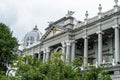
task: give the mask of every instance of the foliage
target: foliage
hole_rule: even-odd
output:
[[[13,53],[11,52],[15,50],[14,49],[18,44],[16,38],[12,36],[12,32],[10,31],[9,27],[2,23],[0,23],[0,55],[4,54],[3,55],[7,58],[5,59],[9,59],[7,60],[14,58],[10,55]]]
[[[83,72],[83,76],[84,80],[112,80],[110,76],[107,71],[103,70],[101,69],[103,68],[98,67],[100,68],[97,68],[93,66],[89,68],[91,69],[90,70],[86,70]]]
[[[110,75],[108,75],[107,71],[102,70],[102,68],[97,68],[93,66],[85,69],[85,70],[82,71],[80,68],[80,67],[82,64],[82,59],[84,58],[79,57],[72,62],[74,63],[66,63],[61,60],[62,53],[60,52],[56,52],[52,54],[52,58],[45,62],[44,63],[40,61],[36,58],[34,58],[31,56],[27,56],[23,58],[22,57],[18,57],[18,61],[17,66],[15,65],[14,67],[18,67],[18,69],[16,73],[16,77],[15,78],[14,76],[15,80],[113,80],[110,77]],[[10,79],[8,80],[11,80],[11,76]]]
[[[80,68],[81,67],[83,63],[82,64],[83,58],[84,57],[79,56],[81,57],[77,57],[73,62],[73,64],[78,70],[79,75],[81,73],[82,80],[112,80],[109,74],[108,75],[108,71],[103,70],[102,67],[95,68],[97,67],[93,66],[89,66],[85,68],[84,68],[83,72]]]
[[[73,69],[71,64],[67,64],[62,61],[60,56],[63,55],[59,52],[55,53],[53,53],[52,57],[53,58],[44,63],[40,62],[38,59],[34,58],[33,58],[30,56],[26,56],[25,58],[21,58],[19,57],[18,65],[19,69],[17,72],[17,76],[21,76],[21,79],[24,80],[28,80],[26,79],[33,80],[79,80],[79,77],[74,69]]]
[[[9,28],[5,24],[1,23],[0,24],[0,79],[3,80],[111,80],[110,75],[108,75],[107,71],[105,71],[100,68],[92,67],[88,68],[83,71],[79,68],[82,66],[83,62],[83,57],[79,57],[74,60],[73,63],[66,63],[61,60],[61,56],[64,54],[60,52],[56,52],[52,54],[52,58],[47,61],[43,63],[39,60],[36,58],[31,57],[33,56],[20,57],[18,55],[17,60],[17,65],[13,65],[13,67],[17,67],[18,69],[15,77],[9,76],[4,76],[6,68],[4,63],[15,59],[16,55],[13,54],[13,52],[15,48],[18,44],[16,38],[12,36],[12,33]]]
[[[79,67],[83,65],[83,57],[81,56],[79,56],[76,58],[75,59],[73,62],[74,67]]]
[[[9,27],[2,23],[0,23],[0,70],[1,72],[0,73],[2,76],[4,71],[4,75],[7,68],[5,67],[5,63],[9,62],[14,59],[15,59],[16,54],[15,56],[13,53],[13,52],[16,46],[18,45],[17,40],[16,38],[12,36],[12,32],[10,31]]]
[[[14,77],[13,77],[2,75],[1,77],[0,75],[0,79],[3,80],[20,80],[18,78]]]

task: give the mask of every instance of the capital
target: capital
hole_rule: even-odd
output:
[[[85,39],[88,39],[89,38],[88,35],[86,35],[81,38]]]
[[[71,45],[71,40],[66,40],[66,45],[69,46]]]
[[[97,34],[103,34],[105,33],[100,30],[95,33]]]
[[[112,27],[113,28],[116,29],[114,28],[119,28],[119,25],[117,24]]]
[[[77,43],[77,41],[73,40],[71,40],[71,43]]]
[[[67,42],[66,45],[69,46],[72,44],[69,42]]]
[[[61,43],[63,48],[64,47],[66,46],[65,41],[62,41]]]

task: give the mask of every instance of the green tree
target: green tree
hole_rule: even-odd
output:
[[[4,73],[5,73],[6,67],[5,68],[5,63],[7,63],[7,62],[12,60],[16,57],[15,56],[13,53],[14,50],[18,44],[17,39],[16,38],[12,36],[12,32],[10,31],[9,27],[2,23],[0,23],[0,71],[1,71],[0,75]]]
[[[43,63],[37,59],[30,56],[27,56],[23,58],[21,57],[17,57],[19,58],[18,61],[18,65],[17,63],[18,70],[16,74],[17,76],[21,76],[21,79],[24,80],[29,80],[27,79],[32,80],[80,80],[79,78],[81,77],[77,75],[76,70],[73,69],[72,64],[67,64],[61,60],[61,56],[62,54],[61,52],[57,52],[52,54],[52,58],[47,61]]]
[[[105,71],[101,69],[103,68],[89,67],[88,69],[86,68],[85,70],[81,70],[82,62],[83,58],[81,57],[76,58],[74,62],[73,60],[73,63],[67,63],[62,61],[61,58],[61,57],[63,53],[59,52],[54,52],[56,53],[52,53],[51,57],[52,58],[47,61],[43,63],[37,59],[32,57],[33,56],[27,56],[23,58],[22,57],[18,57],[18,61],[17,65],[18,69],[16,74],[21,77],[21,80],[111,80],[110,75]]]
[[[74,65],[77,70],[80,75],[81,73],[82,80],[112,80],[109,74],[108,75],[108,71],[103,70],[103,67],[100,66],[96,68],[95,66],[89,66],[87,67],[83,70],[80,69],[80,67],[81,67],[83,63],[82,64],[83,58],[84,57],[79,56],[81,57],[77,57],[73,62],[73,67]]]
[[[98,67],[100,68],[97,68],[93,66],[92,67],[91,66],[89,70],[85,70],[83,73],[83,80],[112,80],[109,74],[108,75],[108,71],[102,70],[102,68]]]
[[[42,61],[40,61],[36,58],[34,56],[34,58],[31,56],[22,57],[18,56],[18,61],[17,65],[16,65],[13,67],[18,67],[18,69],[16,73],[16,77],[17,76],[21,78],[21,80],[43,80],[41,79],[45,76],[42,76],[42,73],[40,73],[41,66],[44,65],[40,62]]]

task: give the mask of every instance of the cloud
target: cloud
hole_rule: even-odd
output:
[[[64,17],[68,10],[72,10],[76,12],[75,13],[74,15],[77,19],[82,20],[84,19],[84,15],[86,10],[90,11],[89,12],[89,17],[91,17],[97,15],[98,11],[98,4],[101,3],[102,3],[103,9],[103,11],[105,11],[109,9],[113,8],[114,3],[113,0],[80,0],[0,0],[0,21],[10,26],[11,28],[14,32],[14,36],[15,36],[21,41],[24,36],[27,32],[31,31],[33,27],[37,24],[40,31],[43,33],[45,32],[44,30],[48,25],[47,21],[55,21],[62,17]]]

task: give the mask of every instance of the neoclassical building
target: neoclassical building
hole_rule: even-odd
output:
[[[68,14],[60,19],[54,22],[51,22],[45,30],[46,30],[45,34],[43,34],[38,30],[37,26],[34,27],[32,31],[26,34],[24,39],[23,48],[21,52],[22,55],[33,55],[37,57],[44,62],[50,58],[52,53],[55,51],[60,51],[66,54],[65,55],[61,57],[63,61],[68,62],[68,63],[74,60],[75,57],[79,56],[83,56],[84,57],[83,64],[84,62],[83,67],[85,67],[91,65],[96,65],[94,66],[101,65],[105,65],[105,69],[108,70],[114,80],[120,80],[120,30],[120,8],[118,5],[118,0],[114,0],[115,3],[114,8],[106,12],[102,12],[102,7],[100,3],[98,9],[98,14],[95,16],[91,18],[89,18],[89,15],[87,10],[85,14],[85,20],[83,21],[76,20],[72,15],[74,12],[70,11],[68,11]]]

